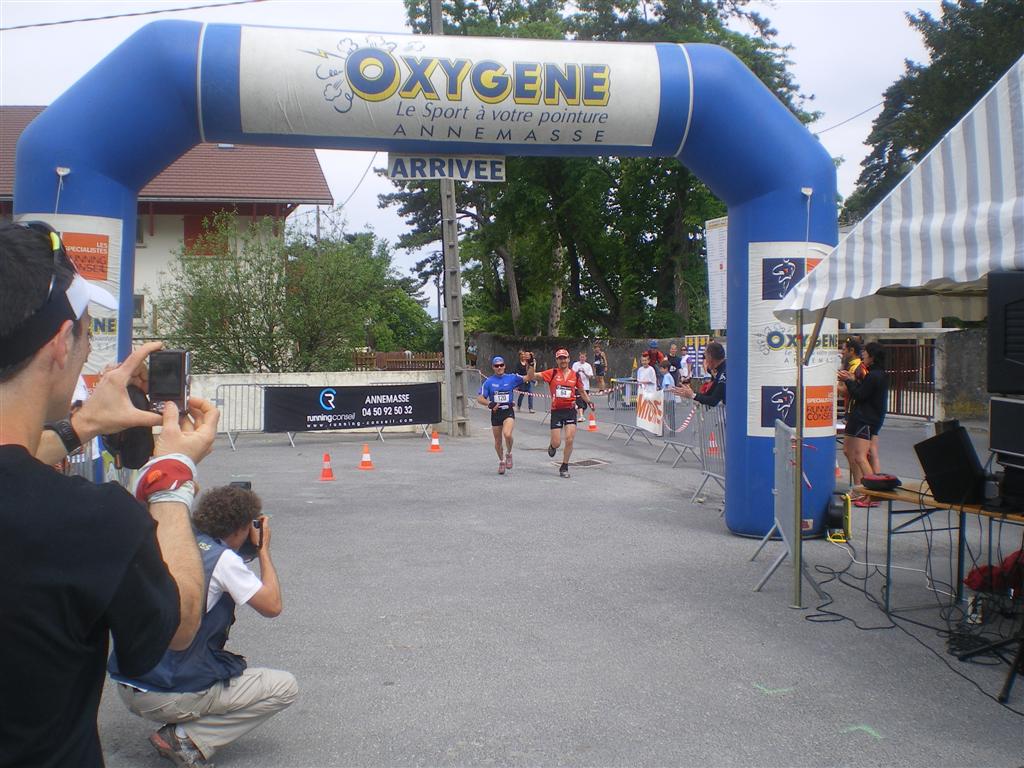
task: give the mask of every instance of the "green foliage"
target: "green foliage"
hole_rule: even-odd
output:
[[[162,284],[156,312],[171,344],[193,350],[197,372],[261,372],[343,370],[350,366],[352,351],[370,341],[375,348],[389,350],[433,351],[440,348],[440,330],[415,296],[416,288],[412,280],[396,275],[387,246],[369,233],[333,237],[315,242],[280,236],[268,219],[239,234],[234,215],[224,213],[205,223],[206,231],[194,247],[181,252],[171,268],[170,280]]]
[[[1024,4],[1017,0],[961,0],[954,2],[942,2],[939,19],[923,11],[908,16],[911,25],[921,33],[931,61],[928,65],[906,61],[904,74],[885,91],[882,111],[875,120],[867,142],[873,149],[861,164],[862,170],[855,190],[846,201],[841,218],[844,223],[852,223],[862,218],[884,198],[1024,53]]]
[[[506,184],[459,184],[457,194],[463,278],[470,291],[463,301],[467,330],[546,335],[554,287],[562,288],[561,333],[568,335],[665,336],[708,331],[708,312],[703,232],[705,220],[725,214],[725,207],[696,177],[672,159],[616,158],[513,158],[508,159]],[[785,48],[778,45],[768,21],[746,9],[747,0],[719,0],[715,2],[616,0],[447,0],[443,4],[445,34],[617,41],[716,43],[728,48],[747,64],[803,121],[813,118],[789,72]],[[397,242],[400,248],[422,247],[440,240],[438,185],[396,183],[397,191],[380,197],[380,207],[394,206],[412,228]],[[415,31],[430,32],[429,2],[406,0],[407,15]],[[438,258],[427,258],[415,268],[421,281],[430,280],[441,271]],[[754,34],[743,35],[726,27],[728,19],[745,19]],[[513,318],[512,293],[519,297],[520,314]]]

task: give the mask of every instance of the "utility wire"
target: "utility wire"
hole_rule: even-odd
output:
[[[814,135],[819,135],[826,132],[843,125],[875,109],[883,104],[885,102],[879,102],[869,107],[847,119],[814,133]]]
[[[266,0],[233,0],[229,2],[199,5],[187,7],[172,8],[110,15],[105,16],[44,22],[8,27],[0,27],[0,32],[39,28],[62,25],[142,16],[226,7],[262,2]]]
[[[358,183],[351,193],[338,208],[343,209],[354,196],[365,179],[373,164],[379,152],[374,152],[374,153],[367,167],[364,171]]]

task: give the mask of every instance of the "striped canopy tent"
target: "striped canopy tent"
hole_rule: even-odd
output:
[[[986,317],[986,277],[989,272],[1024,270],[1024,60],[1023,56],[883,201],[859,222],[828,256],[791,290],[774,314],[782,320],[795,324],[798,311],[825,314],[854,324],[882,318],[922,322],[949,316],[978,321]]]

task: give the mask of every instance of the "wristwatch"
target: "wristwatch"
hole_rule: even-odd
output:
[[[69,455],[81,447],[82,442],[72,425],[70,419],[67,418],[44,424],[44,429],[51,430],[57,433]]]

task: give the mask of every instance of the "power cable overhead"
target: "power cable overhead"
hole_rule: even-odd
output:
[[[163,9],[116,14],[104,16],[44,22],[6,27],[0,27],[0,32],[12,31],[97,21],[171,13],[219,8],[264,2],[267,0],[233,0],[229,2],[208,4],[185,7]]]
[[[813,132],[816,136],[841,126],[875,109],[883,104],[885,102],[879,102],[846,119],[819,131]]]

